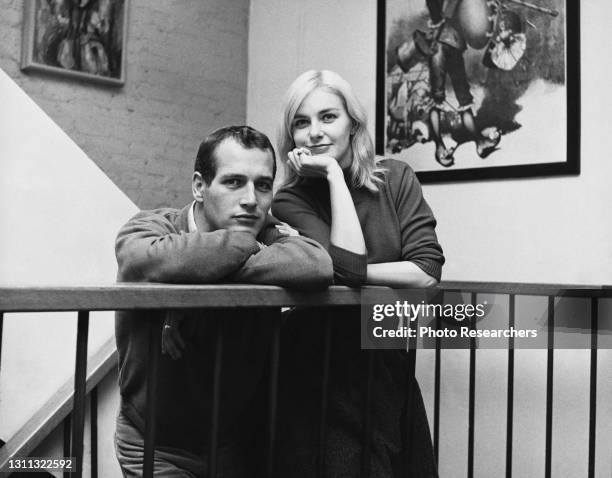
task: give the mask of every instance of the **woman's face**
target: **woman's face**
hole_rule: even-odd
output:
[[[352,160],[351,138],[352,122],[340,97],[324,88],[316,88],[303,101],[298,109],[291,125],[294,143],[298,147],[306,147],[315,155],[326,155],[335,158],[343,170],[348,168]]]

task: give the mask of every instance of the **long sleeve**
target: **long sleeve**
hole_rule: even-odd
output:
[[[274,216],[296,228],[302,235],[315,240],[328,251],[333,263],[334,276],[336,283],[351,285],[360,285],[365,282],[367,271],[367,255],[356,254],[330,244],[330,224],[331,220],[329,211],[317,210],[295,189],[286,189],[279,192],[275,197],[272,208]],[[321,192],[330,193],[325,188],[321,188]]]
[[[435,232],[436,221],[430,208],[423,196],[421,187],[415,174],[408,166],[403,165],[401,171],[397,171],[390,184],[399,222],[401,238],[401,254],[402,260],[410,261],[414,263],[425,272],[440,281],[442,267],[444,260],[442,249],[438,242]]]
[[[178,231],[170,217],[175,210],[158,210],[156,211],[144,211],[137,214],[120,230],[116,242],[116,256],[119,268],[118,280],[123,281],[167,282],[172,283],[208,283],[218,281],[239,269],[251,255],[260,249],[253,235],[243,232],[233,232],[222,230],[206,233]]]
[[[295,237],[279,236],[275,241],[257,253],[251,256],[232,278],[234,282],[277,285],[289,288],[309,289],[324,288],[330,285],[333,279],[333,270],[331,258],[322,246],[310,239],[303,237]]]

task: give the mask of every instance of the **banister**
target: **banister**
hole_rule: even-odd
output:
[[[362,292],[374,293],[382,301],[396,298],[393,288],[379,287],[349,288],[340,285],[317,291],[295,291],[274,286],[234,285],[191,285],[120,283],[83,286],[0,286],[0,312],[71,311],[142,309],[178,309],[243,307],[321,306],[358,305],[362,304]],[[597,309],[598,298],[612,298],[612,285],[581,285],[492,282],[454,282],[448,281],[430,289],[417,291],[430,298],[441,292],[466,292],[471,294],[471,302],[475,303],[477,294],[503,294],[509,296],[510,320],[514,320],[514,295],[548,296],[549,345],[552,345],[553,317],[556,297],[578,297],[591,299],[592,345],[597,345]],[[61,388],[52,398],[0,451],[0,469],[11,456],[28,454],[71,411],[73,398],[72,381]],[[91,390],[108,372],[115,363],[116,352],[112,338],[89,362],[86,389]],[[597,364],[597,348],[591,350],[590,416],[592,421],[589,430],[589,470],[594,469],[595,445],[595,411]],[[547,386],[546,465],[550,471],[552,429],[552,374],[553,352],[552,347],[548,351]],[[474,420],[475,347],[473,344],[470,353],[470,399],[468,469],[473,469],[474,440],[473,435]],[[438,440],[438,397],[434,407],[434,440],[437,457]],[[508,374],[509,390],[513,380],[514,366],[512,351],[509,349]],[[436,397],[439,396],[439,344],[436,340]],[[512,443],[512,415],[509,411],[507,440]],[[507,450],[507,472],[511,473],[512,451],[511,446]],[[363,468],[368,469],[367,452]],[[325,443],[324,433],[320,443]],[[509,410],[513,407],[509,399]],[[326,416],[322,413],[322,424]]]
[[[64,286],[0,286],[0,311],[7,312],[67,311],[82,310],[96,311],[104,310],[193,308],[220,307],[259,307],[359,305],[361,301],[361,290],[342,286],[334,286],[318,291],[294,291],[275,286],[241,285],[191,285],[120,283],[120,284]],[[464,291],[468,292],[567,297],[612,297],[612,286],[486,282],[453,282],[442,282],[427,292],[432,294],[436,291]],[[382,300],[388,287],[364,287],[365,291],[378,289]]]

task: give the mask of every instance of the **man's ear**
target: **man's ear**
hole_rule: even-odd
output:
[[[200,172],[194,172],[192,179],[192,193],[195,201],[201,203],[203,202],[203,194],[206,188],[206,184]]]

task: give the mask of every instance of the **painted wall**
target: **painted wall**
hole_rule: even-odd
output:
[[[127,38],[127,82],[123,88],[111,88],[84,84],[64,79],[23,73],[19,70],[21,50],[23,0],[0,0],[0,67],[24,89],[130,198],[142,209],[165,206],[183,206],[190,198],[190,179],[198,145],[208,132],[222,125],[244,122],[246,90],[248,0],[215,0],[203,2],[199,0],[134,0],[130,2]]]
[[[612,189],[607,186],[612,170],[609,153],[612,143],[607,118],[612,100],[605,92],[612,72],[612,63],[601,55],[601,46],[609,42],[608,26],[612,20],[612,4],[603,0],[581,2],[582,82],[582,175],[574,177],[471,182],[424,186],[424,193],[438,220],[438,234],[447,259],[444,280],[602,284],[612,284],[612,225],[607,206],[612,203]],[[267,132],[275,133],[284,92],[297,75],[308,69],[333,69],[350,81],[373,121],[375,110],[376,2],[372,0],[311,1],[298,3],[279,0],[260,0],[251,4],[249,40],[249,78],[247,102],[247,122]],[[555,351],[553,438],[553,476],[585,476],[587,459],[589,351],[584,349]],[[543,474],[546,394],[546,350],[517,350],[515,358],[514,473],[518,476],[539,476]],[[481,350],[476,355],[475,476],[497,476],[505,466],[505,434],[507,351]],[[467,447],[469,352],[465,350],[443,350],[441,384],[440,477],[463,476],[467,469]],[[612,385],[609,377],[612,355],[608,349],[599,353],[596,476],[609,476],[612,470],[612,457],[607,446],[612,436],[612,406],[607,402]],[[417,373],[431,421],[433,414],[433,351],[425,350],[418,353]],[[523,298],[517,306],[517,317],[527,320],[546,317],[543,303]],[[562,303],[557,312],[573,315],[574,321],[589,320],[588,302]],[[498,315],[509,317],[506,297],[488,297]],[[610,302],[600,306],[600,319],[611,317]]]
[[[248,0],[187,0],[155,1],[131,0],[127,36],[127,82],[121,89],[87,84],[56,77],[21,73],[20,64],[24,0],[0,0],[0,220],[6,225],[0,245],[0,283],[42,285],[112,283],[115,279],[114,238],[118,229],[136,210],[161,206],[181,206],[190,200],[190,179],[198,144],[209,131],[225,124],[245,122],[246,103]],[[76,314],[53,314],[6,314],[4,320],[0,393],[0,439],[7,441],[73,373]],[[119,474],[111,440],[117,403],[116,376],[110,376],[100,399],[100,457],[103,477]],[[113,334],[113,313],[93,313],[88,341],[90,355]],[[40,449],[58,444],[52,438]]]
[[[0,284],[49,286],[114,283],[116,275],[116,262],[114,256],[114,243],[116,232],[138,209],[130,200],[8,75],[0,69],[0,158],[0,222],[4,225],[0,247]],[[5,314],[2,341],[2,367],[0,371],[0,438],[7,442],[73,374],[76,340],[76,313],[31,313],[27,314]],[[90,357],[114,334],[113,312],[91,313],[88,349]],[[100,439],[101,454],[106,457],[112,454],[112,433]],[[103,416],[114,415],[117,400],[111,403],[113,410]]]
[[[612,4],[603,0],[581,2],[582,82],[582,175],[575,177],[470,182],[424,186],[424,192],[438,219],[438,234],[447,259],[444,274],[445,280],[460,280],[599,284],[612,282],[612,223],[609,219],[608,206],[612,201],[612,192],[607,179],[612,173],[612,163],[608,155],[612,145],[607,118],[612,102],[611,96],[603,94],[612,73],[612,63],[601,56],[600,47],[608,42],[607,26],[612,19]],[[372,133],[375,108],[376,2],[369,0],[326,2],[322,0],[290,4],[281,0],[261,0],[252,4],[249,43],[249,79],[246,117],[250,123],[269,133],[276,131],[282,95],[293,79],[307,69],[333,69],[349,80],[369,113]]]

